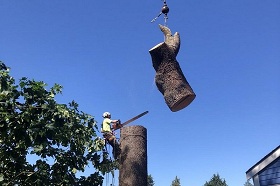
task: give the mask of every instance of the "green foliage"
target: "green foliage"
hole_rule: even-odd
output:
[[[50,90],[46,90],[46,84],[41,81],[30,80],[27,78],[21,78],[17,86],[14,79],[9,74],[9,70],[4,63],[0,62],[0,185],[19,185],[23,186],[32,185],[98,185],[102,184],[103,174],[110,171],[115,167],[106,154],[100,153],[104,146],[104,141],[96,135],[94,128],[96,128],[96,122],[92,116],[81,111],[79,111],[77,103],[73,101],[67,105],[57,103],[54,97],[62,92],[62,86],[55,84]],[[84,171],[91,164],[94,168],[93,173],[86,177],[82,176],[78,177],[76,173]],[[27,161],[27,156],[37,160],[33,165]]]
[[[151,174],[149,174],[147,178],[148,178],[147,185],[148,186],[154,186],[155,183]]]
[[[255,186],[248,180],[247,180],[244,185],[245,186]]]
[[[205,183],[204,186],[227,186],[226,181],[224,179],[220,178],[219,174],[215,175],[217,174],[214,174],[210,181]]]
[[[180,181],[180,179],[176,176],[174,180],[172,182],[171,186],[181,186]]]

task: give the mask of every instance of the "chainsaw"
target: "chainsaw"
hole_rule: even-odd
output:
[[[147,111],[146,111],[142,113],[126,121],[127,122],[121,123],[121,122],[119,119],[118,122],[112,124],[113,130],[113,131],[117,130],[130,123],[147,114],[149,112]]]

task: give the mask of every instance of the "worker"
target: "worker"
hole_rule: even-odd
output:
[[[120,153],[120,148],[115,136],[111,129],[112,129],[111,124],[114,126],[120,125],[120,121],[118,120],[111,120],[111,114],[109,112],[105,112],[104,111],[103,116],[104,119],[102,123],[102,127],[101,131],[103,134],[103,136],[110,145],[111,145],[113,149],[113,154],[116,160]]]

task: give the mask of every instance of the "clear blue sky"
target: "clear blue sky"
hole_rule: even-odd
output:
[[[229,186],[243,186],[246,180],[245,172],[268,153],[279,145],[280,111],[280,0],[190,0],[178,1],[166,0],[170,9],[168,24],[173,33],[177,30],[181,36],[181,46],[177,59],[188,81],[197,95],[196,99],[186,108],[175,113],[170,111],[154,83],[155,73],[148,50],[163,41],[163,35],[158,27],[159,23],[164,24],[162,16],[154,23],[149,23],[160,11],[163,1],[157,0],[143,0],[139,1],[123,0],[119,1],[105,0],[61,0],[57,1],[35,0],[1,0],[0,13],[0,59],[13,69],[11,73],[17,80],[24,76],[44,81],[51,86],[56,82],[64,86],[63,95],[56,98],[59,103],[67,103],[74,100],[78,102],[81,110],[94,116],[99,123],[102,121],[102,113],[108,111],[112,113],[112,118],[124,121],[148,109],[150,113],[132,124],[145,126],[148,131],[148,169],[157,186],[169,186],[174,178],[178,176],[183,186],[200,186],[210,179],[214,173],[219,173],[221,177],[226,179]]]

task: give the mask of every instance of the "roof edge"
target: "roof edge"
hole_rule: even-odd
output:
[[[268,165],[279,157],[280,157],[280,145],[277,147],[268,154],[253,166],[247,171],[246,170],[246,175],[247,179],[253,178],[255,175]]]

